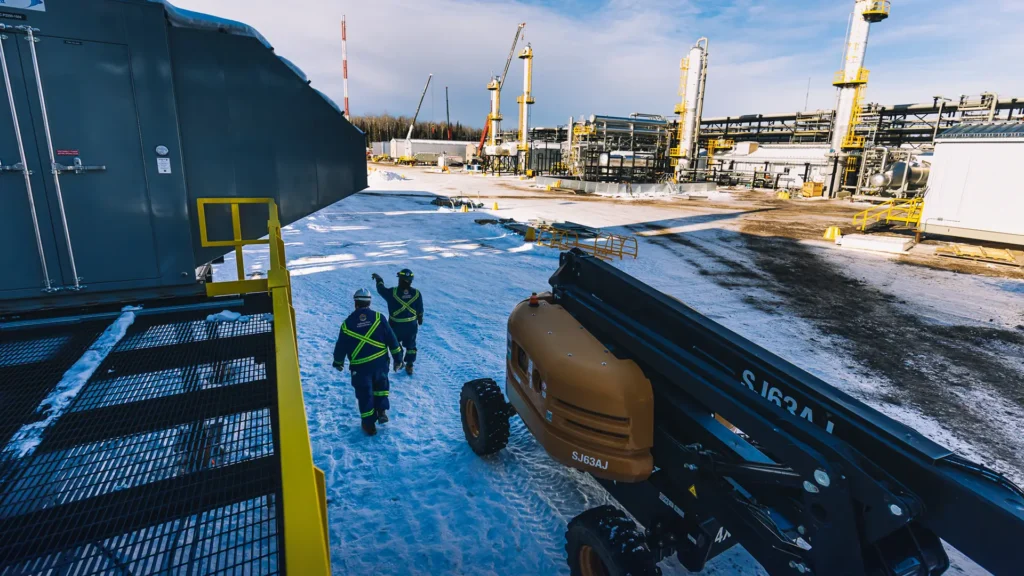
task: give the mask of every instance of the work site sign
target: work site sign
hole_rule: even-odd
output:
[[[0,0],[0,8],[4,7],[22,9],[28,10],[45,11],[45,0]]]

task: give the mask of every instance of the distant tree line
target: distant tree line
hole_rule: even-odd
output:
[[[368,142],[388,141],[394,138],[405,139],[412,118],[407,116],[393,116],[385,114],[368,116],[354,116],[350,118],[352,123],[366,133]],[[449,140],[448,132],[444,122],[417,122],[411,138],[418,139]],[[482,134],[482,129],[465,126],[458,122],[451,125],[451,140],[462,141],[478,141]]]

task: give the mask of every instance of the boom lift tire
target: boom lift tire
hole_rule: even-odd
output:
[[[566,544],[567,558],[572,576],[656,576],[662,573],[636,524],[624,512],[610,505],[606,505],[585,511],[570,521],[566,534]]]
[[[460,397],[460,410],[463,429],[467,442],[475,453],[481,456],[491,455],[503,449],[507,444],[510,430],[509,419],[511,412],[497,383],[491,379],[477,379],[464,384]]]

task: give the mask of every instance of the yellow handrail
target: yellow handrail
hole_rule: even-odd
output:
[[[921,198],[905,199],[893,199],[889,200],[882,204],[856,214],[853,218],[853,223],[858,230],[865,231],[869,225],[883,221],[887,224],[894,222],[901,222],[907,225],[919,225],[925,201]]]
[[[239,280],[207,284],[207,295],[240,294],[258,291],[269,292],[272,298],[278,402],[279,442],[282,484],[282,506],[284,521],[284,540],[286,571],[291,574],[330,575],[330,561],[324,474],[313,463],[299,368],[295,317],[292,301],[290,275],[286,267],[285,251],[277,204],[270,198],[203,198],[198,201],[201,246],[235,246]],[[268,234],[266,239],[242,239],[238,209],[241,204],[265,204],[269,207]],[[210,204],[226,204],[231,206],[233,237],[231,241],[209,241],[205,218],[205,206]],[[244,280],[243,245],[269,244],[270,262],[266,280]],[[227,285],[227,290],[216,287]]]
[[[891,12],[891,0],[875,0],[864,11],[865,16],[883,15],[888,16]]]
[[[868,83],[870,76],[870,71],[862,67],[849,79],[846,75],[846,71],[844,70],[837,71],[834,75],[833,85],[854,84],[864,84]]]
[[[561,250],[568,250],[575,247],[582,249],[603,260],[610,260],[614,257],[621,259],[627,256],[638,258],[638,243],[635,237],[618,235],[600,232],[590,239],[580,239],[578,233],[560,229],[547,225],[541,225],[536,228],[537,232],[536,244]]]

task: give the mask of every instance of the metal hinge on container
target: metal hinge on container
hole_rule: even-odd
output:
[[[75,156],[72,166],[65,166],[55,162],[53,166],[54,171],[58,173],[71,172],[78,174],[93,171],[105,171],[107,166],[87,166],[83,165],[81,159]]]

